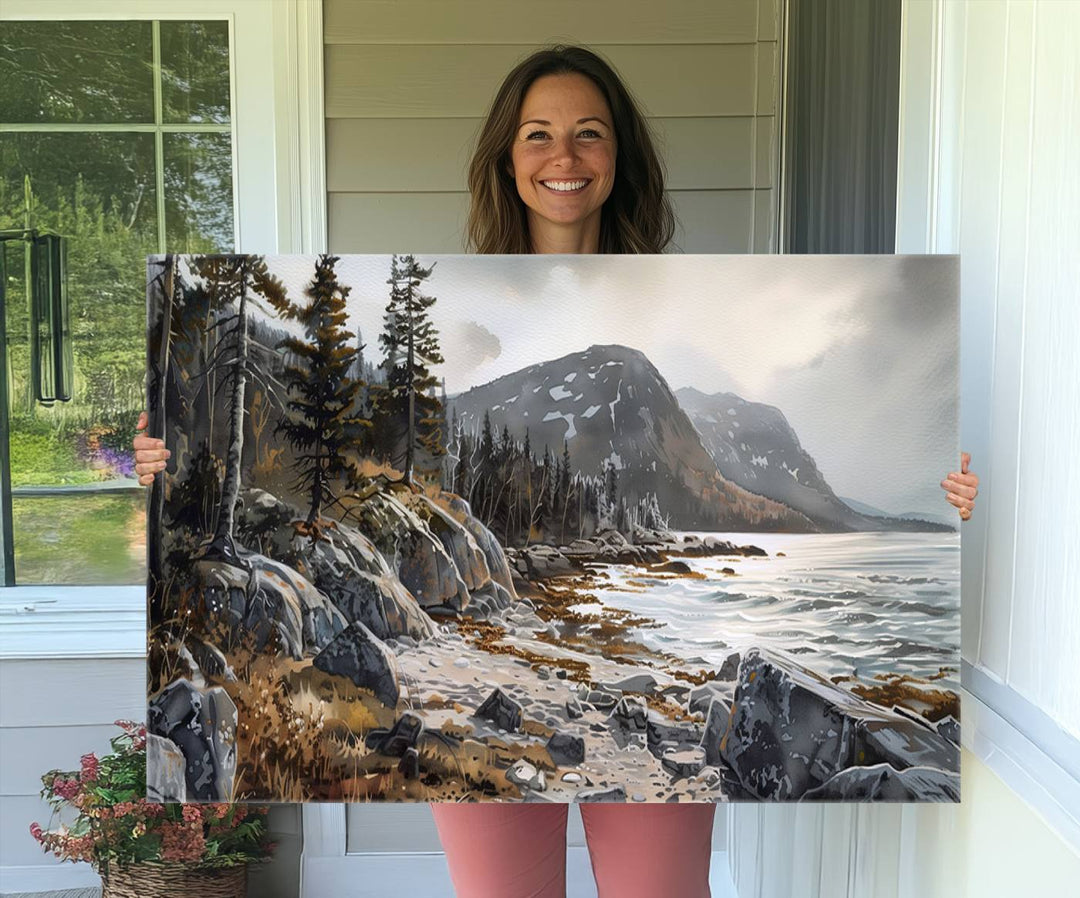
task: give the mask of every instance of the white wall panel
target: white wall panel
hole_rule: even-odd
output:
[[[1023,294],[1023,338],[1019,422],[1017,533],[1009,662],[1005,672],[1009,685],[1027,696],[1080,740],[1080,692],[1074,667],[1080,652],[1080,474],[1071,458],[1080,442],[1080,199],[1080,76],[1076,55],[1080,42],[1080,4],[1044,1],[1035,7],[1032,92],[1030,222],[1027,244],[1028,268]]]

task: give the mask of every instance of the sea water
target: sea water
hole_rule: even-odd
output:
[[[823,676],[854,676],[869,683],[876,674],[909,674],[925,678],[944,667],[956,668],[938,681],[942,687],[959,691],[960,613],[960,578],[959,533],[875,532],[832,534],[708,533],[738,545],[754,545],[766,550],[768,557],[722,556],[684,559],[692,570],[704,574],[705,579],[651,577],[639,568],[619,565],[605,566],[612,588],[595,593],[601,602],[646,616],[663,626],[636,628],[634,635],[648,647],[718,667],[734,649],[743,651],[753,646],[781,649]],[[722,573],[724,567],[734,569],[734,576]]]

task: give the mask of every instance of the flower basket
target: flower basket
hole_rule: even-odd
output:
[[[199,869],[180,863],[160,863],[148,861],[134,864],[124,869],[115,867],[102,876],[102,898],[190,898],[195,895],[201,898],[243,898],[246,894],[248,867],[244,865],[215,869]]]
[[[110,740],[114,752],[100,758],[92,753],[82,756],[80,771],[52,770],[42,776],[42,795],[56,812],[77,811],[75,822],[48,831],[35,821],[29,830],[45,851],[65,861],[89,863],[102,877],[103,898],[186,898],[244,898],[249,864],[270,861],[275,847],[267,832],[268,807],[249,807],[243,803],[156,803],[146,799],[146,726],[125,720],[115,722],[124,732]]]

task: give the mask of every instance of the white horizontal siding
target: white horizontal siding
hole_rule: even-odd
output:
[[[107,753],[110,749],[109,738],[121,732],[111,724],[115,719],[145,719],[145,658],[84,658],[63,660],[0,660],[0,681],[4,697],[0,707],[0,754],[3,772],[0,782],[0,868],[48,864],[52,861],[28,833],[32,820],[47,826],[52,810],[40,797],[41,775],[51,769],[79,770],[81,755],[88,752]]]
[[[614,15],[611,3],[573,0],[548,0],[540,10],[531,0],[475,0],[467,4],[448,3],[443,0],[325,0],[326,43],[391,44],[529,44],[560,41],[593,44],[739,43],[756,40],[759,27],[769,28],[773,23],[767,14],[759,25],[760,4],[755,0],[668,0],[663,5],[647,0],[623,0]]]
[[[484,113],[503,77],[531,51],[518,46],[490,45],[480,49],[470,45],[326,45],[326,117],[473,117]],[[757,43],[698,45],[598,45],[594,48],[611,60],[650,115],[663,117],[771,114],[776,110],[768,85],[757,95],[758,71],[771,72],[776,43],[763,44],[759,54]]]

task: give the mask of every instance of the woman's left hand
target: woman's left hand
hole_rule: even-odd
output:
[[[978,493],[979,478],[975,473],[969,473],[970,453],[961,453],[961,472],[950,472],[946,479],[941,482],[941,486],[946,492],[946,500],[958,508],[961,519],[965,521],[970,519],[974,504],[974,500]]]

